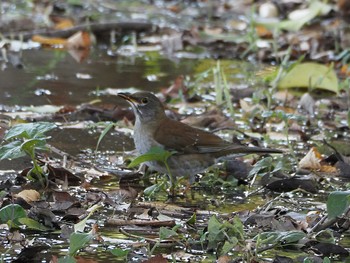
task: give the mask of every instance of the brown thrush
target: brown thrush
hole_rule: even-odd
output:
[[[264,154],[265,153],[282,153],[281,150],[247,146],[228,142],[216,135],[203,130],[192,127],[181,122],[171,119],[166,116],[163,105],[155,95],[149,92],[137,92],[133,94],[121,93],[117,94],[130,103],[135,114],[134,141],[137,150],[140,155],[149,152],[152,147],[160,147],[165,150],[175,153],[167,161],[172,182],[176,176],[192,176],[203,171],[217,162],[218,158],[233,155],[238,155],[256,153]],[[150,161],[145,163],[152,169],[162,173],[169,173],[164,163],[156,161]]]

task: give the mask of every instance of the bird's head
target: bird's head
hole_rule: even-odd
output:
[[[149,92],[137,92],[132,94],[126,93],[118,93],[118,96],[124,99],[131,104],[136,118],[137,118],[142,122],[146,122],[159,119],[164,117],[165,115],[163,104],[160,101],[155,95]]]

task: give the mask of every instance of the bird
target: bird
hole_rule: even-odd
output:
[[[166,115],[164,106],[157,96],[150,92],[142,91],[131,94],[127,93],[118,93],[118,96],[127,101],[132,107],[135,117],[134,132],[133,137],[135,146],[138,154],[142,155],[147,153],[156,146],[173,154],[167,159],[166,163],[158,161],[147,161],[146,165],[150,168],[160,173],[168,174],[170,178],[170,186],[172,186],[177,177],[184,176],[193,177],[197,174],[201,173],[224,157],[231,156],[257,153],[259,154],[278,153],[282,153],[283,151],[276,149],[256,147],[251,147],[236,143],[229,142],[214,134],[204,130],[193,127],[179,121],[170,118]]]

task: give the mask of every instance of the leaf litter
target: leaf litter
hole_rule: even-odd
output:
[[[336,243],[343,240],[338,237],[347,230],[349,207],[346,180],[349,154],[344,145],[348,139],[349,91],[345,67],[348,58],[345,52],[338,55],[334,44],[322,36],[325,30],[331,38],[335,38],[334,27],[345,22],[331,13],[334,3],[296,1],[292,4],[282,1],[267,15],[260,5],[259,16],[277,19],[272,23],[250,20],[257,14],[248,12],[251,6],[239,1],[240,12],[246,12],[246,20],[224,14],[234,7],[217,3],[211,6],[211,17],[223,23],[204,27],[200,24],[208,18],[208,14],[201,9],[179,4],[165,3],[161,6],[148,6],[148,12],[159,15],[164,8],[186,21],[189,16],[195,25],[182,31],[166,25],[158,31],[152,29],[152,24],[156,25],[160,16],[172,25],[177,24],[163,13],[158,17],[154,16],[147,22],[92,24],[91,29],[96,35],[101,28],[109,31],[117,26],[125,30],[144,32],[142,36],[128,35],[132,42],[110,50],[110,54],[122,56],[139,56],[142,49],[135,48],[136,41],[142,48],[151,38],[155,49],[161,44],[165,55],[178,58],[195,54],[195,47],[215,58],[248,58],[252,61],[282,62],[270,75],[263,74],[261,79],[256,78],[244,91],[237,91],[229,76],[235,75],[227,64],[203,63],[207,70],[202,69],[197,76],[177,76],[170,88],[161,90],[163,100],[167,102],[169,115],[191,124],[217,132],[225,138],[237,137],[242,143],[253,145],[275,145],[288,150],[282,157],[267,157],[263,159],[253,156],[236,159],[210,169],[189,187],[184,180],[177,186],[180,197],[171,204],[167,198],[167,179],[149,171],[136,171],[127,168],[134,158],[131,145],[123,143],[129,138],[133,120],[130,110],[120,103],[117,108],[93,103],[55,108],[23,108],[22,112],[13,106],[3,105],[3,115],[12,117],[10,122],[54,121],[59,125],[44,142],[40,132],[22,126],[26,139],[55,145],[58,151],[47,152],[40,146],[33,162],[37,161],[37,172],[42,172],[39,185],[29,162],[27,169],[17,167],[15,177],[2,170],[2,176],[8,180],[1,184],[2,196],[0,215],[1,223],[8,226],[1,234],[12,241],[5,247],[10,250],[17,242],[27,241],[16,260],[33,259],[40,251],[50,251],[44,259],[80,261],[79,253],[88,259],[91,255],[89,248],[101,253],[103,246],[112,246],[117,259],[137,259],[144,262],[158,262],[170,260],[225,260],[250,261],[277,258],[273,255],[294,251],[294,257],[310,258],[316,256],[338,260],[348,257],[348,251]],[[9,148],[21,134],[11,137],[13,124],[6,121],[1,127],[3,141],[0,152],[11,159],[37,149],[35,144],[16,144],[16,152],[8,153]],[[62,145],[55,135],[62,133],[67,137],[72,135],[74,126],[79,129],[82,148],[72,154],[60,149]],[[1,46],[3,59],[7,64],[20,65],[13,56],[16,42],[6,39]],[[61,25],[51,32],[41,28],[39,34],[66,37],[84,28],[84,23],[67,29]],[[48,237],[44,242],[29,242],[33,228]],[[58,239],[61,234],[68,252],[61,251],[49,237],[50,233]],[[125,11],[124,7],[103,0],[103,6],[112,12]],[[348,6],[339,0],[337,6],[340,15],[346,17]],[[83,62],[89,53],[71,54],[76,61]],[[75,49],[89,50],[92,44],[90,40]],[[10,229],[20,229],[19,238],[11,237]],[[53,38],[40,43],[57,48]],[[27,28],[25,39],[39,33]],[[276,88],[296,89],[278,95]],[[122,141],[116,150],[110,150],[110,145],[116,141]],[[100,211],[89,212],[89,208],[99,205]],[[18,25],[23,32],[25,23],[20,18]],[[134,12],[142,16],[140,6],[136,5]],[[278,44],[278,50],[272,51],[272,41]],[[277,25],[278,35],[270,30],[273,25]],[[33,198],[23,193],[40,193]],[[325,95],[324,90],[328,90],[337,96]],[[294,67],[288,65],[283,62],[294,61]],[[322,231],[328,231],[327,240],[322,235]],[[344,36],[339,42],[344,50]],[[90,146],[83,141],[90,136]],[[107,242],[111,236],[117,242]],[[97,40],[102,42],[103,36],[98,36]],[[129,240],[139,241],[130,245]]]

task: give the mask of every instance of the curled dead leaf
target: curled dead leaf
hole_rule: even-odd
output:
[[[67,39],[66,47],[69,49],[88,49],[91,45],[91,37],[89,33],[85,31],[79,31]]]
[[[35,190],[31,190],[33,189],[29,190],[24,190],[18,193],[16,196],[19,197],[23,199],[28,203],[32,202],[37,201],[40,199],[40,193]]]
[[[300,160],[299,165],[298,163],[299,168],[308,169],[320,169],[321,167],[321,163],[320,165],[321,160],[321,156],[315,147],[311,148],[309,152]]]
[[[38,35],[34,35],[32,38],[32,41],[40,43],[41,45],[52,46],[62,46],[66,45],[67,41],[66,39],[60,38],[56,38],[46,37]]]

